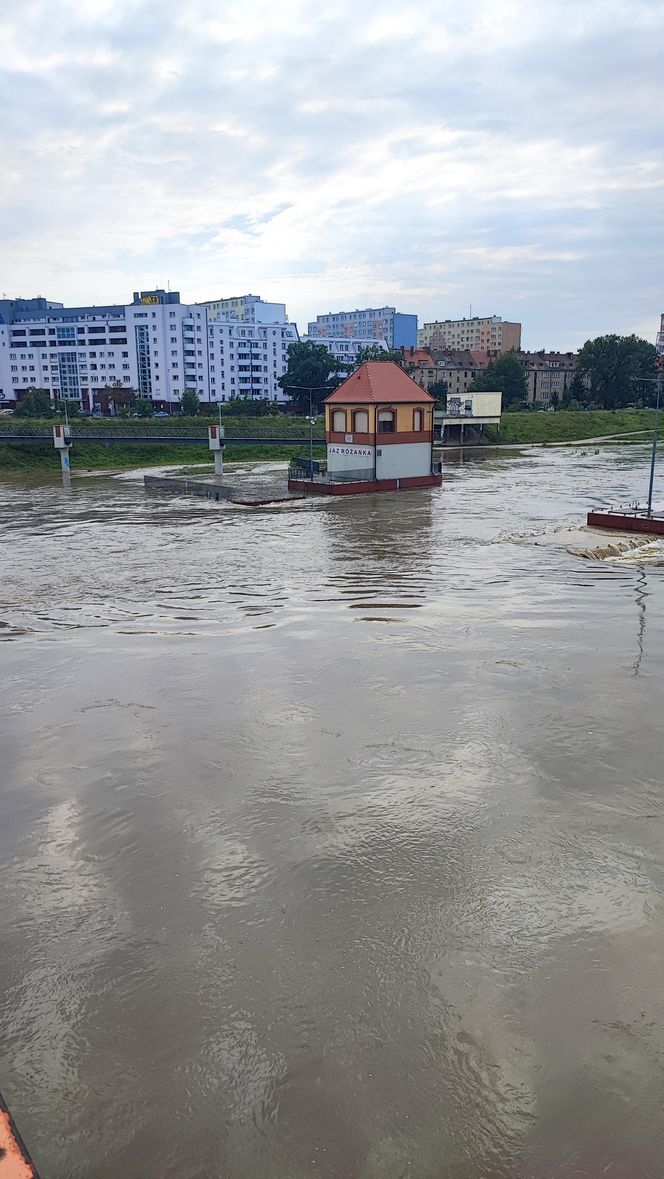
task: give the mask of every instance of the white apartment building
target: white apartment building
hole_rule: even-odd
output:
[[[79,400],[83,409],[111,412],[123,401],[122,391],[133,391],[152,400],[156,407],[176,411],[185,389],[195,389],[202,403],[224,402],[235,396],[265,397],[278,401],[289,400],[277,383],[287,366],[287,345],[298,340],[297,326],[286,322],[241,324],[227,312],[223,319],[212,319],[205,304],[181,305],[178,292],[135,292],[132,304],[70,308],[40,300],[0,302],[0,315],[10,322],[0,323],[0,405],[12,405],[31,386],[47,389],[52,397]]]
[[[208,321],[209,396],[201,397],[201,401],[222,402],[242,395],[282,402],[290,400],[290,394],[282,390],[277,382],[288,366],[288,346],[299,339],[296,325],[280,322],[265,324],[239,323],[226,318]]]
[[[355,364],[358,352],[362,349],[369,347],[376,347],[388,350],[387,340],[378,338],[369,340],[365,338],[343,336],[339,337],[313,337],[303,336],[303,342],[311,342],[325,347],[336,360]]]
[[[418,346],[437,349],[476,350],[499,354],[513,349],[519,351],[521,346],[521,323],[503,321],[501,317],[496,315],[489,317],[475,317],[426,323],[418,331]]]
[[[229,315],[240,322],[245,323],[288,323],[285,304],[281,303],[266,303],[260,297],[249,294],[244,296],[210,301],[199,305],[206,308],[211,319]]]

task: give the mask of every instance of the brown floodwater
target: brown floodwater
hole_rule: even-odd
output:
[[[0,480],[0,766],[0,1085],[45,1179],[401,1179],[536,1179],[565,1176],[653,1179],[664,1174],[664,754],[664,569],[655,564],[587,562],[555,542],[554,529],[582,521],[587,507],[644,493],[648,464],[646,449],[623,448],[585,454],[549,450],[447,464],[444,488],[251,512],[202,501],[149,497],[132,477],[76,477],[69,493],[50,477],[9,476]]]

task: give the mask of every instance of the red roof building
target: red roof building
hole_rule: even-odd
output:
[[[364,363],[354,372],[331,394],[325,400],[326,405],[364,403],[368,405],[388,403],[418,403],[425,405],[434,401],[433,397],[422,389],[399,365],[390,361],[370,361]]]

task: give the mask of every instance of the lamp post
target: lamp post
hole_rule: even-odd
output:
[[[282,388],[302,392],[308,392],[309,396],[309,415],[305,418],[309,423],[309,444],[310,466],[310,476],[313,476],[313,428],[317,418],[313,413],[313,392],[331,392],[328,386],[310,387],[287,385]]]

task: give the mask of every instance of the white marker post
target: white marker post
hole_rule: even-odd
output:
[[[225,428],[222,424],[210,426],[208,430],[209,440],[209,449],[214,453],[214,458],[215,476],[223,477],[223,457]]]
[[[58,424],[53,426],[53,432],[54,446],[60,453],[63,486],[67,487],[71,485],[71,473],[69,453],[71,446],[71,428],[66,424]]]

